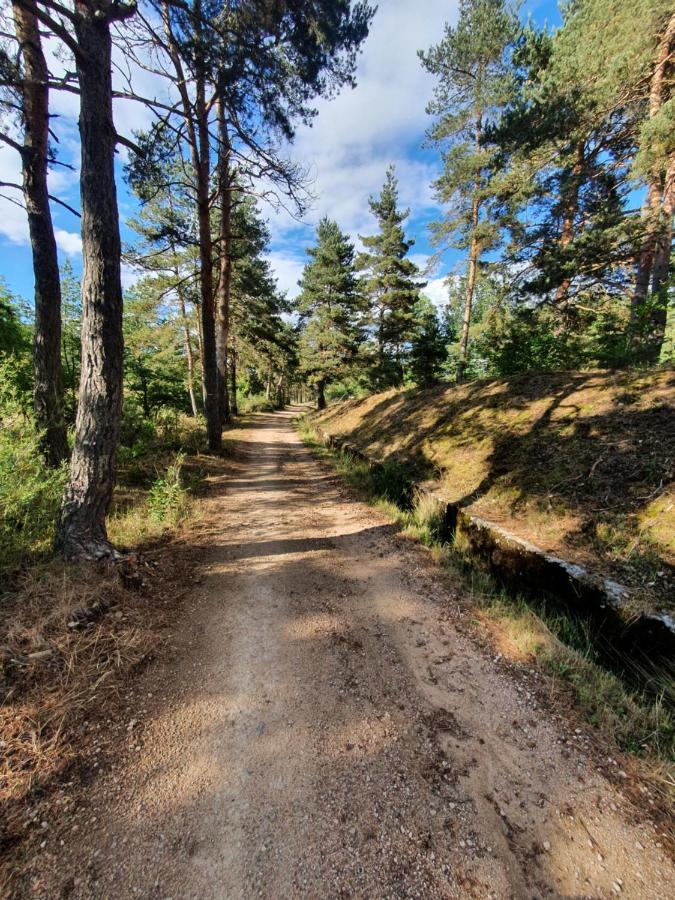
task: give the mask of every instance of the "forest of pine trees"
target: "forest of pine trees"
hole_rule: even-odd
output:
[[[365,0],[322,0],[221,2],[201,0],[73,0],[13,0],[3,3],[0,48],[0,140],[21,159],[22,182],[1,184],[27,212],[35,296],[23,299],[0,287],[0,501],[4,535],[20,533],[26,546],[55,526],[55,548],[68,559],[116,557],[106,524],[116,484],[118,452],[136,445],[167,415],[186,416],[201,425],[209,451],[219,453],[225,428],[242,409],[268,408],[310,397],[321,408],[332,399],[403,386],[410,388],[535,370],[653,366],[672,356],[673,216],[675,209],[675,11],[672,0],[575,0],[564,7],[561,28],[538,27],[507,0],[460,0],[457,20],[438,23],[438,43],[419,50],[419,64],[434,80],[425,145],[437,158],[437,176],[431,186],[439,212],[429,229],[433,255],[426,271],[413,258],[414,235],[393,163],[383,172],[379,194],[361,199],[371,225],[366,234],[348,234],[339,221],[322,217],[294,299],[281,292],[268,257],[271,238],[266,209],[281,205],[297,217],[309,213],[306,173],[292,158],[295,128],[312,120],[315,103],[354,85],[357,60],[377,10]],[[79,209],[83,262],[81,272],[59,264],[51,211],[62,199],[49,193],[46,173],[60,162],[50,127],[50,104],[58,91],[75,95],[80,113]],[[150,111],[148,130],[123,139],[114,127],[113,98],[132,97]],[[113,87],[113,58],[121,52],[133,70],[167,87],[161,102],[131,79],[125,92]],[[439,309],[425,293],[426,284],[449,249],[461,256],[446,278],[447,300]],[[125,221],[135,237],[122,245],[117,197],[122,177],[133,195],[137,211]],[[139,274],[133,288],[122,289],[123,263]],[[24,487],[7,476],[20,469]]]

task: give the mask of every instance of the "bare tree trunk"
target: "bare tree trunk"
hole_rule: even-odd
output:
[[[204,386],[203,372],[204,364],[204,356],[202,334],[202,318],[198,309],[197,314],[197,341],[199,357],[202,374],[201,382],[202,398],[202,403],[205,408],[206,402],[206,394]]]
[[[232,182],[230,168],[230,145],[223,101],[219,98],[217,111],[218,121],[219,155],[218,160],[218,186],[221,207],[220,230],[220,273],[216,309],[216,354],[218,374],[218,391],[219,411],[221,428],[230,421],[230,413],[228,391],[228,351],[232,265],[231,251],[232,245],[231,222],[232,192]]]
[[[327,383],[323,379],[318,382],[317,387],[317,406],[318,410],[322,410],[326,408],[325,389]]]
[[[210,228],[210,201],[209,192],[210,172],[208,114],[206,109],[204,72],[198,74],[196,91],[197,95],[196,105],[199,140],[199,159],[197,195],[198,204],[200,270],[202,329],[203,361],[203,379],[208,445],[210,450],[216,452],[220,450],[222,444],[220,420],[218,405],[218,377],[217,372],[214,306],[212,242]]]
[[[471,237],[467,276],[467,281],[460,346],[459,359],[457,371],[457,382],[461,383],[464,378],[467,364],[469,336],[473,301],[478,263],[481,248],[477,237],[480,209],[480,202],[477,195],[478,185],[475,183],[471,209]],[[475,130],[474,139],[476,152],[480,151],[482,139],[482,111],[479,107],[476,111]]]
[[[673,226],[673,217],[675,213],[675,159],[673,159],[666,173],[663,192],[662,215],[662,223],[659,231],[652,271],[652,294],[658,294],[663,284],[668,279],[672,248]],[[664,311],[663,325],[665,328],[665,304]]]
[[[49,128],[48,70],[42,48],[38,21],[33,0],[27,0],[20,4],[12,0],[16,36],[19,44],[23,63],[23,78],[21,86],[24,138],[22,151],[23,193],[28,219],[35,287],[35,326],[33,355],[34,377],[34,404],[36,423],[42,434],[42,448],[48,465],[57,466],[69,455],[63,405],[63,381],[61,365],[61,296],[57,249],[50,210],[47,179]]]
[[[564,257],[564,252],[574,240],[575,232],[575,218],[578,210],[579,192],[585,157],[585,143],[581,140],[576,147],[575,162],[573,166],[570,179],[562,198],[563,212],[563,220],[559,245]],[[572,280],[570,276],[566,275],[556,289],[555,298],[556,304],[562,307],[566,307],[570,288]]]
[[[196,418],[198,414],[198,410],[194,387],[194,358],[185,301],[182,290],[179,286],[177,292],[183,329],[184,343],[187,365],[187,370],[188,390],[193,417]]]
[[[236,379],[236,347],[233,339],[229,360],[230,358],[230,367],[231,383],[229,395],[231,413],[236,416],[238,413],[237,388]]]
[[[56,546],[69,558],[99,558],[117,555],[107,538],[105,521],[115,484],[115,465],[119,434],[122,398],[123,343],[122,324],[121,251],[114,167],[116,136],[112,112],[111,47],[110,24],[112,16],[119,18],[132,12],[130,7],[116,7],[114,13],[90,0],[75,0],[75,31],[80,51],[76,60],[80,92],[81,190],[83,260],[82,297],[82,368],[74,447],[71,459],[69,482],[65,491],[56,532]]]
[[[222,441],[218,403],[218,379],[216,359],[212,242],[210,228],[210,153],[208,110],[206,99],[206,64],[202,39],[202,0],[192,0],[192,17],[195,36],[194,48],[195,86],[194,105],[189,95],[179,50],[171,26],[168,1],[162,4],[162,14],[167,42],[167,48],[176,72],[177,88],[181,101],[196,183],[200,269],[201,326],[200,345],[202,368],[202,386],[209,450],[220,451]]]
[[[472,234],[467,274],[467,280],[460,345],[459,361],[457,371],[457,382],[462,383],[467,363],[469,335],[473,300],[480,247],[476,235],[479,211],[479,201],[475,198],[472,203]]]

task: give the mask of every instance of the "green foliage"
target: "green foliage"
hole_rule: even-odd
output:
[[[181,410],[189,410],[185,379],[185,364],[180,326],[172,310],[164,304],[162,289],[150,277],[138,282],[125,298],[124,339],[125,343],[125,384],[127,396],[140,406],[147,418],[160,407],[168,405]]]
[[[264,393],[259,394],[251,394],[244,397],[240,404],[240,411],[245,413],[260,412],[273,412],[277,407],[274,401],[266,397]]]
[[[51,545],[55,519],[67,474],[65,466],[55,469],[45,468],[40,448],[40,437],[31,414],[26,411],[24,402],[16,388],[17,381],[15,359],[0,360],[0,572],[6,573],[36,553],[48,550]]]
[[[347,373],[355,360],[358,348],[363,338],[362,321],[363,302],[358,287],[354,269],[354,248],[335,222],[324,217],[318,225],[316,246],[307,250],[310,260],[305,266],[300,284],[301,292],[297,300],[297,307],[303,327],[299,344],[301,371],[323,391],[325,385]]]
[[[75,419],[80,378],[81,360],[81,342],[80,337],[82,313],[80,281],[75,275],[71,265],[67,260],[61,268],[62,325],[61,356],[64,391],[64,404],[67,421],[74,424]]]
[[[500,311],[492,318],[490,326],[476,342],[476,354],[484,357],[487,362],[487,372],[491,374],[508,375],[530,370],[552,370],[574,368],[578,365],[582,354],[578,336],[560,329],[560,323],[549,309],[520,308],[508,313]]]
[[[32,389],[31,330],[23,321],[26,311],[22,306],[21,301],[7,290],[4,282],[0,278],[0,361],[3,365],[3,379],[6,383],[4,389],[11,389],[16,400],[20,400],[24,409],[29,405]]]
[[[375,335],[377,350],[371,378],[375,386],[382,387],[401,384],[403,377],[404,350],[415,328],[415,307],[423,284],[415,281],[419,269],[407,256],[415,241],[406,239],[403,224],[410,212],[398,210],[398,184],[392,165],[387,170],[386,179],[379,197],[369,199],[369,206],[378,223],[379,233],[361,238],[366,250],[357,256],[356,267],[366,273],[362,280],[362,289],[369,302],[369,324]]]
[[[148,493],[147,502],[148,514],[151,520],[168,524],[175,524],[185,512],[187,501],[187,492],[183,483],[182,470],[186,456],[180,452],[167,468],[165,474],[154,481]]]
[[[571,319],[554,306],[538,306],[504,305],[490,316],[475,338],[472,365],[479,365],[484,376],[506,376],[525,371],[549,371],[594,367],[613,368],[626,365],[631,358],[626,336],[626,309],[611,296],[595,300],[594,304]]]
[[[437,312],[433,304],[428,298],[423,296],[416,305],[414,313],[416,322],[409,359],[408,370],[410,375],[416,384],[422,387],[428,387],[439,381],[448,355],[447,344],[447,338]]]
[[[447,216],[432,225],[432,237],[437,244],[467,249],[475,239],[482,253],[498,244],[499,226],[494,214],[496,195],[494,150],[485,142],[485,130],[498,116],[512,95],[513,79],[506,52],[519,30],[518,19],[506,0],[461,0],[456,26],[446,25],[443,39],[426,53],[420,53],[423,66],[438,79],[433,99],[427,111],[437,119],[429,131],[429,140],[441,150],[444,170],[435,183],[436,195],[440,202],[449,205]]]

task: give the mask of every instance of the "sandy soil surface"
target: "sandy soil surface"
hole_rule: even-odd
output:
[[[205,520],[192,535],[196,546],[207,548],[186,619],[170,654],[138,679],[127,698],[127,719],[119,727],[119,761],[81,793],[65,798],[59,821],[44,823],[44,841],[25,882],[27,897],[294,898],[596,897],[667,898],[675,897],[675,870],[642,814],[602,775],[583,729],[573,733],[549,710],[537,676],[524,670],[517,676],[472,637],[470,606],[436,581],[422,551],[396,535],[378,513],[358,502],[299,442],[287,412],[257,417],[243,432],[227,475],[213,482]]]

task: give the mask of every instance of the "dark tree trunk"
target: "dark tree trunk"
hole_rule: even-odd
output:
[[[206,101],[206,76],[203,44],[201,39],[202,23],[202,10],[200,0],[194,0],[193,5],[196,41],[195,114],[197,130],[196,139],[196,167],[201,300],[202,330],[202,372],[208,445],[212,453],[221,450],[222,440],[218,400],[218,376],[216,350],[213,268],[213,250],[210,226],[210,147],[208,113]]]
[[[202,6],[201,0],[192,0],[191,9],[195,38],[194,44],[195,90],[194,104],[187,88],[187,78],[184,72],[179,46],[173,34],[168,1],[162,3],[162,16],[167,42],[167,48],[175,69],[178,92],[180,96],[196,184],[200,270],[200,319],[199,338],[202,369],[202,391],[209,449],[215,452],[220,450],[222,442],[218,404],[218,379],[216,351],[212,244],[210,226],[210,152],[208,110],[206,100],[206,61],[204,57]]]
[[[467,282],[459,351],[459,358],[457,372],[457,382],[461,383],[464,378],[468,357],[468,348],[473,300],[477,272],[481,249],[477,234],[478,230],[480,210],[480,201],[478,195],[479,184],[475,184],[471,210],[471,236],[467,275]],[[482,110],[478,109],[476,113],[475,144],[476,152],[480,151],[482,140]]]
[[[34,407],[37,426],[43,434],[42,443],[45,458],[49,466],[57,466],[69,455],[63,408],[63,381],[61,365],[61,296],[57,249],[50,210],[47,180],[49,125],[48,71],[43,52],[34,1],[27,0],[21,4],[13,2],[15,29],[23,63],[23,78],[21,86],[24,132],[22,159],[23,191],[29,227],[35,286],[35,326],[33,356],[34,374]]]
[[[236,380],[236,349],[233,342],[230,354],[230,375],[231,379],[229,396],[230,402],[231,415],[238,415],[237,389]]]
[[[457,382],[462,383],[467,364],[469,338],[473,300],[480,248],[476,235],[478,223],[479,207],[478,201],[474,199],[472,207],[472,235],[468,265],[466,290],[459,353],[459,359],[457,371]]]
[[[317,385],[317,406],[318,410],[322,410],[326,408],[325,390],[326,384],[324,380],[320,380]]]
[[[228,351],[232,265],[231,251],[232,245],[231,222],[232,194],[232,182],[230,168],[230,145],[223,102],[218,100],[218,136],[219,140],[218,183],[221,210],[220,227],[220,272],[216,308],[216,352],[218,375],[218,392],[219,412],[221,428],[230,421],[228,381]]]
[[[210,450],[216,452],[221,449],[221,431],[218,404],[215,327],[214,308],[212,243],[210,229],[209,178],[208,127],[204,110],[204,121],[200,125],[200,142],[202,150],[198,180],[198,205],[201,305],[202,345],[202,371],[208,444]]]
[[[117,555],[107,538],[105,521],[115,484],[115,465],[121,415],[123,358],[122,299],[120,264],[121,251],[114,167],[116,136],[112,113],[110,12],[95,3],[75,0],[75,31],[80,51],[76,60],[80,92],[81,192],[83,258],[82,299],[82,367],[74,447],[71,459],[69,482],[65,491],[56,532],[56,546],[69,558],[91,559]],[[116,7],[115,17],[131,14],[131,8]]]
[[[581,186],[581,180],[585,162],[585,143],[581,141],[576,145],[575,161],[564,189],[561,206],[563,212],[562,225],[559,246],[562,251],[563,264],[566,264],[565,253],[574,240],[575,234],[575,220],[577,215],[579,202],[579,193]],[[555,301],[562,309],[566,309],[572,280],[570,274],[565,274],[555,293]]]
[[[194,418],[198,416],[198,411],[194,387],[194,356],[185,301],[181,287],[177,289],[180,311],[183,328],[184,346],[186,357],[188,390],[192,413]]]

